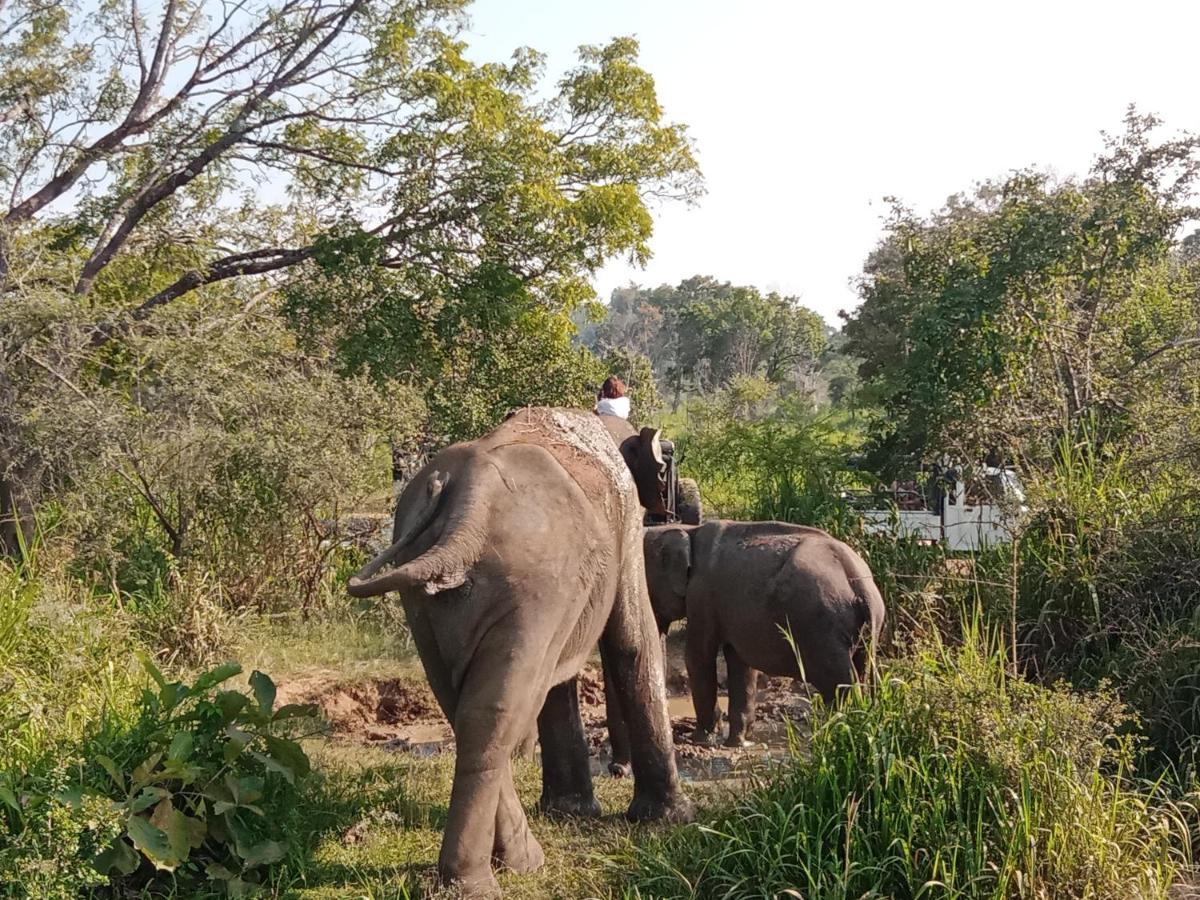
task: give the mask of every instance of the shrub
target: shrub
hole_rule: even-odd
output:
[[[200,675],[191,685],[168,680],[147,657],[142,660],[154,683],[144,691],[134,715],[105,714],[75,748],[59,745],[30,767],[0,772],[0,830],[6,839],[0,855],[0,881],[14,897],[72,896],[80,890],[113,880],[126,890],[160,891],[159,875],[169,873],[171,891],[217,884],[237,896],[259,880],[261,869],[282,859],[288,849],[274,814],[294,800],[296,781],[309,773],[309,762],[301,747],[287,736],[294,723],[315,717],[314,707],[293,705],[275,709],[275,687],[267,676],[257,671],[248,679],[253,696],[221,686],[242,671],[238,664],[225,664]],[[63,755],[75,758],[69,765],[60,761]]]
[[[874,696],[855,695],[838,711],[820,715],[809,747],[740,802],[700,826],[683,829],[641,850],[631,890],[653,897],[792,896],[832,898],[937,896],[983,898],[1023,897],[1098,898],[1163,897],[1183,859],[1172,843],[1183,827],[1175,809],[1151,791],[1139,791],[1127,776],[1135,753],[1130,739],[1117,734],[1129,717],[1111,693],[1078,694],[1009,677],[1004,653],[985,649],[974,634],[959,650],[929,649],[893,664]]]

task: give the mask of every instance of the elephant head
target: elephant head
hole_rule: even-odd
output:
[[[632,475],[638,491],[639,502],[650,514],[665,515],[667,511],[663,497],[665,485],[666,463],[663,456],[658,429],[643,427],[640,432],[618,439],[620,451]]]
[[[686,596],[692,563],[692,550],[691,531],[695,526],[670,525],[645,528],[644,535],[644,553],[648,587],[653,608],[660,631],[665,632],[671,623],[686,617]]]

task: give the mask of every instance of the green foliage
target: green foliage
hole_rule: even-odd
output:
[[[274,706],[275,688],[268,677],[257,671],[249,679],[252,695],[222,687],[242,669],[227,663],[200,675],[190,684],[168,680],[148,658],[141,658],[154,683],[143,692],[134,717],[128,719],[108,713],[77,749],[79,760],[69,774],[60,766],[43,776],[36,766],[23,774],[8,772],[0,790],[6,802],[4,828],[13,838],[13,850],[0,856],[0,870],[11,874],[38,869],[38,852],[44,860],[61,858],[68,868],[56,876],[57,889],[98,882],[96,872],[130,890],[154,885],[162,873],[169,873],[173,890],[217,882],[236,897],[260,880],[262,869],[281,860],[287,851],[286,835],[280,833],[270,813],[294,802],[294,785],[310,772],[306,754],[287,734],[297,723],[317,715],[313,706]],[[27,896],[43,896],[18,879]],[[87,859],[95,869],[88,874],[77,863]]]
[[[770,398],[770,387],[765,381],[743,378],[705,402],[690,402],[688,430],[677,437],[689,475],[698,479],[707,502],[723,515],[748,519],[775,519],[836,529],[846,514],[839,493],[852,479],[844,464],[849,435],[839,430],[828,417],[813,413],[799,403],[785,401],[768,414],[761,411]]]
[[[684,390],[710,391],[725,387],[740,377],[760,377],[804,396],[815,392],[814,379],[827,343],[827,329],[821,317],[792,298],[772,293],[764,296],[754,287],[738,287],[707,277],[695,276],[674,287],[664,286],[650,290],[632,286],[614,291],[604,320],[595,330],[595,344],[604,352],[617,348],[649,357],[657,378],[672,392],[677,404]]]
[[[640,851],[630,881],[641,897],[779,896],[791,893],[808,897],[919,896],[1002,898],[1015,896],[1092,897],[1163,897],[1187,860],[1175,848],[1181,838],[1178,812],[1152,791],[1146,793],[1128,779],[1134,748],[1119,732],[1126,716],[1111,693],[1083,694],[1040,687],[1009,676],[1005,656],[975,634],[957,651],[931,646],[891,665],[871,698],[856,693],[840,711],[821,714],[808,746],[756,790],[703,825],[686,828]]]
[[[267,305],[250,315],[232,298],[215,298],[202,306],[173,309],[153,334],[130,336],[119,349],[110,345],[100,366],[82,359],[74,377],[45,380],[41,367],[29,365],[30,344],[21,337],[38,329],[70,329],[74,323],[67,315],[53,321],[31,296],[6,304],[0,318],[0,355],[15,361],[10,372],[21,393],[26,442],[42,460],[58,463],[52,483],[65,511],[62,529],[74,538],[75,570],[144,609],[158,609],[172,580],[212,578],[225,606],[263,610],[282,600],[308,609],[321,602],[327,552],[320,543],[333,535],[337,511],[386,486],[388,444],[416,433],[424,413],[418,396],[399,385],[338,376],[322,350],[301,351],[279,316]]]
[[[848,351],[862,358],[870,398],[881,408],[872,447],[876,466],[896,471],[929,454],[951,450],[973,460],[992,450],[1018,453],[1032,465],[1045,465],[1061,435],[1074,436],[1081,423],[1091,420],[1100,426],[1095,436],[1106,441],[1129,433],[1135,423],[1187,415],[1195,398],[1176,367],[1194,368],[1196,354],[1187,352],[1199,313],[1192,267],[1179,261],[1173,247],[1174,234],[1191,213],[1186,203],[1197,164],[1199,143],[1193,138],[1154,143],[1151,135],[1158,121],[1129,112],[1124,135],[1110,139],[1087,180],[1059,182],[1036,172],[1020,172],[1001,184],[985,183],[970,196],[958,196],[932,217],[922,218],[896,205],[886,238],[866,263],[861,289],[863,304],[847,320]]]
[[[431,444],[477,435],[512,408],[535,403],[579,404],[594,376],[594,360],[571,345],[570,315],[592,295],[584,277],[616,254],[645,259],[651,222],[644,202],[649,193],[691,198],[700,184],[683,129],[663,121],[651,77],[637,65],[637,42],[619,38],[605,47],[583,47],[580,66],[567,73],[551,101],[534,105],[524,97],[539,68],[538,60],[522,56],[511,66],[472,67],[455,49],[447,48],[446,75],[431,82],[437,116],[403,136],[403,155],[431,172],[427,185],[399,178],[398,218],[415,202],[442,207],[444,180],[457,180],[454,201],[435,228],[413,229],[400,253],[352,222],[320,242],[318,253],[286,288],[288,314],[305,338],[335,346],[344,370],[426,384]],[[454,174],[437,172],[446,159],[456,160]]]

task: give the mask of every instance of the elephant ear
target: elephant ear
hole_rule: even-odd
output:
[[[632,435],[621,442],[619,449],[634,479],[641,505],[648,511],[657,515],[663,515],[667,512],[662,495],[662,478],[665,465],[658,430],[650,427],[644,427],[639,434]]]
[[[642,428],[639,434],[642,452],[648,454],[660,471],[665,465],[660,438],[660,430],[648,426]]]
[[[673,595],[680,604],[676,618],[683,618],[685,614],[683,607],[686,596],[691,566],[691,538],[688,531],[680,528],[673,528],[663,534],[659,546],[659,563],[662,569],[668,576],[668,583]]]

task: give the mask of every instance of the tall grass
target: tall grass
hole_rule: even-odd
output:
[[[700,825],[681,830],[639,850],[626,894],[647,897],[817,897],[835,900],[864,897],[1061,898],[1163,898],[1186,859],[1187,828],[1181,815],[1154,786],[1136,785],[1130,775],[1135,753],[1130,738],[1118,735],[1127,714],[1113,695],[1043,688],[1010,676],[1002,642],[987,640],[974,628],[956,650],[935,644],[892,664],[873,696],[854,695],[840,710],[820,716],[806,755],[799,754],[740,802]]]

